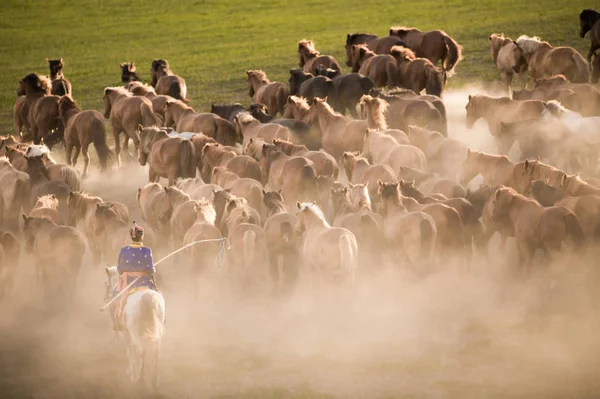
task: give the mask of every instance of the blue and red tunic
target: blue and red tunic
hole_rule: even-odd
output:
[[[153,276],[155,271],[153,261],[152,252],[150,248],[143,246],[143,244],[135,242],[122,248],[119,256],[117,269],[120,275],[123,273],[147,273],[147,275],[141,276],[130,289],[145,287],[158,291]],[[129,284],[138,276],[128,276],[127,280],[127,284]]]

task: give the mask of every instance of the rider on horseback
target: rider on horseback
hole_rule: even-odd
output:
[[[122,295],[117,308],[113,312],[113,317],[115,330],[122,329],[120,321],[127,296],[136,291],[144,289],[150,289],[158,291],[155,281],[154,276],[155,271],[151,249],[144,246],[142,242],[144,234],[144,229],[136,224],[134,220],[134,225],[129,231],[132,243],[122,248],[119,256],[117,269],[119,274],[119,278],[115,293],[117,294],[131,283],[137,278],[137,281]]]

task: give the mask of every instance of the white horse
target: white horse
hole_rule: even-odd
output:
[[[156,388],[158,384],[158,362],[161,344],[161,340],[165,330],[164,326],[165,320],[165,303],[162,294],[156,291],[149,289],[135,292],[127,298],[122,314],[120,336],[125,340],[129,365],[128,372],[132,381],[136,382],[146,380],[151,388]],[[111,298],[117,284],[119,276],[116,266],[105,268],[107,277],[106,284],[106,300]]]

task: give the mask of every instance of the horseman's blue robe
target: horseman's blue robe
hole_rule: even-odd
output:
[[[146,287],[158,291],[153,276],[155,271],[151,249],[142,245],[141,243],[133,243],[122,248],[119,256],[117,269],[120,274],[124,272],[144,272],[149,275],[140,277],[130,289]],[[138,277],[129,276],[128,279],[127,284],[129,284]]]

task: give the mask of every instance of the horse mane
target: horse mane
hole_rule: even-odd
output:
[[[542,41],[539,37],[533,36],[535,37],[530,37],[526,35],[521,35],[516,41],[517,45],[522,49],[524,53],[529,54],[533,53],[540,48],[540,46],[546,45],[550,46],[549,42]]]
[[[237,114],[235,118],[241,124],[246,124],[251,123],[258,120],[252,116],[249,112],[245,111],[242,111]]]
[[[53,194],[48,194],[38,198],[34,206],[34,208],[38,208],[42,207],[54,209],[58,209],[59,202],[55,195]]]
[[[267,77],[266,73],[262,70],[247,70],[246,73],[248,77],[254,77],[261,81],[265,83],[269,83],[270,81]]]
[[[320,53],[315,49],[314,44],[311,40],[303,39],[298,42],[298,49],[299,51],[303,49],[304,49],[309,53],[319,55]]]
[[[350,33],[347,34],[347,38],[346,45],[350,45],[354,39],[355,38],[361,36],[368,36],[377,37],[376,35],[365,33],[357,32],[359,33],[354,33],[350,34]]]
[[[395,58],[402,58],[406,59],[413,60],[417,58],[414,52],[410,49],[406,47],[402,46],[393,46],[390,50],[390,55],[391,55]]]
[[[330,113],[332,114],[336,114],[340,115],[342,114],[337,113],[330,104],[325,101],[325,99],[322,99],[318,97],[316,97],[315,96],[313,105],[317,104],[318,103],[322,104],[325,109]]]
[[[558,114],[559,113],[568,112],[568,110],[557,100],[548,100],[546,104],[546,108],[549,112]]]
[[[293,95],[288,98],[293,101],[300,109],[304,110],[308,110],[310,107],[306,98]]]
[[[328,223],[323,212],[316,204],[309,202],[304,202],[300,204],[300,206],[299,213],[307,209],[309,210],[318,217],[325,223],[328,225]]]
[[[59,111],[64,107],[68,107],[74,109],[78,111],[81,111],[81,109],[75,100],[68,95],[66,95],[61,97],[58,101]]]
[[[154,87],[150,86],[138,81],[133,81],[124,85],[124,88],[134,94],[145,94],[149,92],[155,93]]]
[[[360,99],[360,104],[362,105],[368,103],[372,112],[370,115],[375,125],[376,125],[383,130],[387,130],[387,124],[385,116],[385,113],[390,104],[384,100],[380,98],[373,97],[369,95],[363,95]]]
[[[398,26],[394,26],[390,28],[390,35],[392,35],[394,33],[407,33],[411,31],[412,30],[416,30],[414,31],[420,32],[420,30],[419,29],[414,27]]]
[[[118,87],[107,87],[104,89],[104,93],[105,95],[109,93],[107,92],[116,92],[119,94],[131,97],[133,94],[124,87],[116,86]]]
[[[28,83],[29,85],[34,91],[43,93],[50,96],[52,85],[51,81],[49,77],[43,75],[39,75],[35,73],[31,73],[26,75],[22,80]]]

